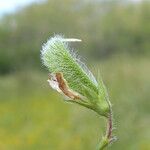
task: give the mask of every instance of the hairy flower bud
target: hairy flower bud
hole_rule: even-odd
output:
[[[41,52],[41,58],[43,63],[48,69],[50,73],[49,72],[49,77],[48,81],[50,86],[66,97],[68,102],[76,103],[88,108],[98,113],[99,115],[104,116],[108,118],[108,125],[106,135],[103,137],[101,142],[99,146],[99,150],[101,150],[114,140],[112,136],[112,114],[111,105],[108,98],[107,92],[102,80],[101,79],[98,83],[92,73],[89,70],[84,63],[80,61],[79,57],[69,48],[68,43],[69,42],[79,42],[82,40],[76,39],[66,39],[61,36],[57,36],[50,38],[43,46]]]
[[[41,57],[44,65],[47,67],[50,72],[49,79],[48,81],[52,88],[53,88],[67,97],[70,101],[70,102],[74,102],[80,104],[93,110],[102,115],[107,116],[109,109],[109,107],[107,99],[107,93],[102,82],[98,83],[93,75],[89,70],[84,63],[80,61],[79,57],[69,48],[68,43],[68,42],[81,41],[78,39],[66,39],[60,36],[56,36],[52,38],[51,38],[43,45],[41,53]]]

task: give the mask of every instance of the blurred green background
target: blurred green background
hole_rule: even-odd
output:
[[[107,149],[114,150],[150,150],[150,78],[150,0],[141,1],[115,0],[50,0],[40,3],[33,3],[25,7],[20,8],[14,13],[4,15],[0,20],[0,150],[86,150],[94,150],[105,130],[105,120],[99,117],[93,112],[76,105],[66,104],[59,95],[48,86],[47,81],[48,72],[41,63],[40,56],[40,50],[43,43],[51,36],[55,34],[62,34],[69,38],[81,38],[83,42],[70,45],[79,51],[77,52],[82,55],[84,62],[86,62],[95,75],[99,69],[108,89],[114,112],[114,121],[116,129],[114,131],[119,140]]]

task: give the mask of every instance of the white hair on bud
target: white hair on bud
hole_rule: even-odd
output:
[[[60,40],[63,42],[81,42],[82,40],[81,39],[69,38],[65,38]]]
[[[71,50],[68,45],[68,42],[79,42],[83,41],[81,39],[71,38],[64,38],[63,36],[57,35],[54,37],[49,38],[47,42],[44,44],[43,44],[41,52],[41,57],[44,65],[48,67],[49,68],[53,67],[52,66],[52,64],[50,64],[48,59],[46,58],[46,54],[47,55],[56,51],[56,49],[54,49],[56,46],[56,42],[61,42],[65,45],[64,46],[68,51],[71,55],[72,57],[77,63],[88,77],[97,87],[98,85],[98,84],[95,78],[91,72],[87,67],[80,59],[80,58],[75,51]],[[60,60],[55,60],[58,61],[57,63],[59,63],[59,61]]]

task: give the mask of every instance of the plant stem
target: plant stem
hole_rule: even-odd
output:
[[[108,139],[111,139],[112,137],[112,130],[113,126],[112,115],[112,110],[110,108],[110,113],[108,119],[107,128],[106,135]]]
[[[115,137],[112,137],[113,123],[113,118],[111,106],[110,107],[110,111],[108,116],[108,120],[106,133],[104,137],[102,137],[102,139],[97,150],[102,150],[108,146],[109,144],[115,140]]]

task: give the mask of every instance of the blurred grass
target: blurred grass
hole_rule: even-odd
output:
[[[8,75],[0,76],[0,146],[0,150],[75,150],[82,150],[84,149],[89,150],[94,149],[103,132],[101,128],[104,128],[104,120],[101,119],[92,112],[82,108],[80,106],[67,104],[63,102],[61,97],[57,93],[50,89],[46,81],[47,79],[47,73],[33,70],[27,71],[22,71]],[[109,92],[111,101],[113,105],[116,128],[115,131],[119,139],[112,147],[107,149],[121,150],[119,149],[130,150],[150,150],[150,129],[149,127],[150,123],[149,116],[150,112],[149,108],[150,104],[149,100],[150,96],[150,77],[149,79],[150,72],[149,65],[150,67],[150,62],[148,58],[115,57],[109,60],[105,60],[100,63],[95,64],[95,68],[100,68],[102,76]]]

